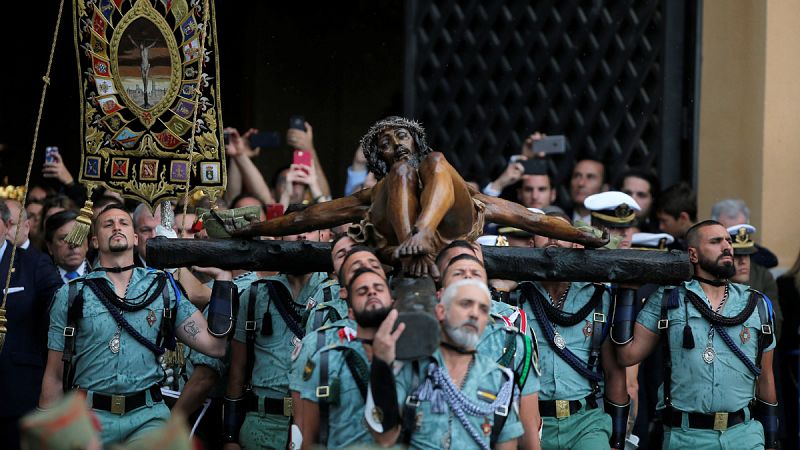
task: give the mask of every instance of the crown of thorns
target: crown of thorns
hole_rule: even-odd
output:
[[[377,142],[378,138],[383,131],[389,128],[406,128],[413,134],[420,153],[426,153],[428,148],[425,137],[425,129],[416,121],[400,117],[394,116],[379,121],[374,124],[362,138],[360,143],[365,154],[368,152],[377,151]]]

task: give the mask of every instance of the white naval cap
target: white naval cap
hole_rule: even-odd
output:
[[[598,222],[609,227],[631,227],[635,218],[635,212],[642,209],[631,196],[619,191],[608,191],[588,196],[584,201],[584,205],[591,213],[593,224]]]
[[[493,235],[484,235],[477,238],[475,242],[480,245],[489,246],[508,246],[507,240],[503,236]]]
[[[756,232],[756,228],[749,224],[739,224],[727,228],[728,232],[733,239],[732,246],[734,250],[734,255],[750,255],[756,252],[755,244],[752,239],[751,235]]]
[[[666,246],[674,242],[674,238],[672,235],[665,233],[634,233],[631,242],[632,247],[648,248],[655,249],[666,250]]]
[[[740,233],[752,234],[756,232],[757,230],[755,227],[749,224],[739,224],[727,228],[728,233],[732,236],[736,236]],[[744,231],[740,230],[744,229]]]

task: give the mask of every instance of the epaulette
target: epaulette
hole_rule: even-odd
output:
[[[338,322],[333,322],[335,323],[330,323],[322,326],[316,330],[317,332],[330,330],[333,329],[343,328],[347,326],[347,324]]]

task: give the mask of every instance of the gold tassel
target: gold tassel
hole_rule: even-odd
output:
[[[76,222],[72,229],[64,239],[66,243],[72,247],[81,246],[88,236],[92,222],[93,212],[92,208],[93,204],[91,200],[87,200],[83,208],[81,208],[79,216],[76,218]]]
[[[2,352],[4,346],[7,330],[6,326],[7,321],[6,316],[6,311],[4,308],[0,308],[0,352]]]

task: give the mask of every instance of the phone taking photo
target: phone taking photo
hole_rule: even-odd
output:
[[[310,168],[312,163],[311,153],[307,151],[303,150],[295,150],[293,154],[293,164],[308,167]]]
[[[55,154],[59,153],[59,148],[56,146],[47,146],[45,150],[45,161],[46,163],[51,164],[56,163],[57,159],[56,160]]]
[[[267,131],[253,134],[249,137],[249,141],[251,148],[273,149],[280,147],[281,143],[281,137],[279,133],[274,131]]]
[[[305,124],[305,120],[303,116],[297,115],[293,115],[290,119],[289,124],[289,128],[291,129],[295,129],[303,131],[306,131]]]
[[[564,135],[554,135],[552,136],[546,136],[538,140],[533,141],[532,151],[535,153],[556,154],[563,154],[566,150],[566,140]]]

